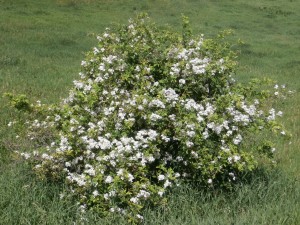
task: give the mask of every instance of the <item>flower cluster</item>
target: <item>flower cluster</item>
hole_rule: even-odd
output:
[[[208,187],[234,182],[240,173],[253,170],[263,153],[257,149],[268,149],[264,144],[251,147],[244,142],[249,132],[259,132],[263,129],[271,129],[278,126],[275,118],[283,113],[274,110],[262,111],[263,103],[256,91],[243,92],[232,79],[235,63],[232,52],[221,44],[221,40],[206,39],[202,36],[185,40],[178,34],[159,30],[144,17],[129,21],[129,25],[121,27],[114,31],[107,29],[104,34],[98,37],[99,44],[89,53],[81,64],[82,68],[79,79],[75,81],[68,97],[60,104],[51,108],[43,121],[33,120],[32,127],[41,129],[51,127],[55,137],[52,143],[41,147],[32,155],[23,153],[25,158],[34,162],[36,172],[44,177],[64,180],[68,184],[69,190],[65,196],[77,196],[81,212],[88,208],[97,210],[102,213],[120,213],[128,216],[134,221],[143,219],[140,213],[146,202],[155,204],[164,201],[166,191],[171,187],[183,181],[197,180]]]

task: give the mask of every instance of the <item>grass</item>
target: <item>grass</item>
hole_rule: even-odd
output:
[[[231,192],[223,192],[219,191],[211,192],[204,192],[188,185],[175,189],[170,196],[168,205],[157,209],[149,208],[145,210],[145,224],[153,225],[164,224],[191,224],[195,225],[202,224],[298,224],[300,217],[298,210],[299,209],[300,189],[298,183],[286,174],[279,171],[275,172],[274,171],[266,174],[259,174],[248,183],[240,184]],[[44,183],[36,179],[33,175],[28,172],[28,167],[13,164],[9,167],[6,167],[6,171],[0,175],[1,183],[0,196],[2,196],[0,202],[1,212],[0,216],[1,224],[74,224],[74,221],[80,222],[80,216],[76,212],[76,207],[70,202],[61,201],[59,198],[59,186],[54,184]],[[92,214],[87,214],[88,222],[85,224],[127,224],[123,219],[118,217],[112,218],[100,218],[96,215]]]
[[[234,30],[236,38],[244,41],[239,58],[238,80],[243,81],[256,77],[269,77],[297,91],[293,97],[276,103],[273,107],[280,108],[285,112],[283,122],[294,136],[288,142],[278,141],[278,171],[259,173],[251,180],[238,186],[230,194],[218,190],[206,193],[193,187],[186,186],[174,190],[170,195],[169,205],[161,208],[145,210],[145,224],[296,224],[300,224],[300,186],[299,181],[300,163],[300,106],[300,81],[298,77],[300,66],[300,39],[299,16],[300,4],[295,0],[255,0],[250,2],[243,0],[213,0],[142,0],[138,1],[130,0],[55,0],[51,1],[17,0],[12,2],[8,0],[0,0],[0,95],[6,92],[24,93],[34,100],[40,99],[44,102],[54,102],[67,95],[67,91],[80,70],[80,62],[84,57],[84,53],[96,44],[95,36],[113,23],[124,23],[137,12],[145,11],[160,25],[169,24],[172,29],[180,31],[181,13],[189,17],[195,33],[204,33],[206,37],[216,35],[219,31],[230,28]],[[62,186],[41,182],[33,176],[27,166],[11,158],[10,150],[23,144],[10,142],[10,138],[16,135],[13,130],[7,127],[8,122],[14,119],[14,113],[8,108],[6,98],[0,98],[0,224],[72,224],[80,218],[72,202],[63,202],[59,200],[59,191]],[[91,213],[88,224],[126,224],[121,218],[99,218]]]

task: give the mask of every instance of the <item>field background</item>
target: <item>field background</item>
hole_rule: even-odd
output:
[[[300,91],[300,0],[127,0],[0,0],[0,224],[6,225],[15,224],[80,224],[80,220],[76,212],[76,207],[70,202],[59,201],[59,191],[62,186],[39,182],[31,173],[27,166],[13,159],[10,154],[11,149],[21,149],[26,144],[12,141],[15,136],[14,130],[6,125],[14,119],[16,114],[9,109],[7,99],[2,97],[3,93],[8,92],[27,95],[33,101],[40,100],[45,103],[53,103],[66,96],[73,80],[77,78],[80,70],[80,63],[86,52],[96,45],[96,36],[114,23],[125,23],[138,12],[147,12],[159,26],[169,25],[171,29],[181,32],[181,13],[189,17],[194,34],[203,34],[208,38],[225,29],[233,29],[235,34],[234,39],[241,39],[245,44],[240,48],[239,67],[236,77],[238,81],[244,82],[252,78],[268,77],[296,92],[293,96],[283,101],[276,102],[274,106],[284,112],[283,123],[293,136],[287,141],[278,140],[277,154],[278,166],[276,170],[256,174],[249,182],[238,186],[230,193],[218,190],[207,192],[186,186],[171,192],[168,206],[145,210],[145,224],[231,224],[296,224],[300,224]],[[101,219],[94,215],[88,215],[88,224],[125,224],[121,217]]]

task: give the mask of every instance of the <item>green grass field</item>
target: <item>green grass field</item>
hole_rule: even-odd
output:
[[[233,29],[235,34],[234,38],[242,40],[245,44],[240,48],[239,68],[235,79],[243,82],[253,78],[267,77],[276,80],[280,84],[286,84],[289,89],[297,91],[293,96],[283,101],[276,102],[274,106],[284,112],[283,123],[293,136],[287,141],[277,140],[277,155],[278,167],[274,170],[268,170],[258,173],[247,182],[239,185],[231,192],[223,192],[219,190],[205,192],[194,187],[187,186],[176,189],[170,194],[168,205],[160,208],[147,208],[144,215],[146,224],[187,224],[191,225],[208,224],[256,224],[300,224],[300,91],[300,22],[300,2],[296,0],[210,0],[46,0],[0,0],[0,153],[0,225],[19,224],[127,224],[122,218],[100,218],[93,214],[87,216],[88,221],[81,221],[72,202],[60,201],[59,191],[63,186],[41,182],[35,178],[28,167],[12,158],[10,152],[15,149],[21,149],[26,144],[13,142],[12,137],[16,136],[13,129],[6,125],[17,116],[8,106],[7,100],[1,96],[6,92],[25,94],[34,101],[39,100],[46,103],[56,102],[68,94],[68,90],[80,70],[80,61],[84,58],[84,54],[96,44],[96,35],[115,23],[125,23],[138,12],[147,12],[153,20],[161,26],[169,25],[171,29],[181,31],[181,13],[189,17],[194,34],[203,34],[210,37],[225,29]]]

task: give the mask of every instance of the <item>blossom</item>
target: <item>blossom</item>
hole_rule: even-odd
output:
[[[133,197],[129,199],[131,200],[130,201],[136,204],[138,203],[139,199],[137,197]]]
[[[169,137],[162,134],[161,136],[162,140],[166,141],[164,142],[169,142],[170,140],[170,138]]]
[[[134,176],[132,174],[128,173],[127,177],[128,175],[128,180],[129,182],[133,182],[134,178]]]
[[[242,158],[238,155],[234,155],[233,158],[234,161],[236,162],[240,160]]]
[[[150,120],[152,121],[156,121],[162,119],[162,116],[158,115],[159,114],[152,113],[150,116]]]
[[[165,191],[158,191],[158,194],[161,198],[163,196],[164,192]]]
[[[170,88],[166,89],[163,89],[163,93],[168,102],[173,101],[177,101],[179,96],[178,95],[174,89]]]
[[[153,100],[149,103],[149,107],[156,107],[164,109],[165,108],[165,104],[161,101],[159,99],[155,99]]]
[[[166,188],[172,185],[172,183],[168,180],[166,180],[164,184],[164,188]]]
[[[94,190],[92,194],[96,197],[96,196],[100,195],[99,194],[98,190]]]
[[[209,136],[209,134],[207,130],[205,130],[202,134],[204,139],[207,139]]]
[[[111,176],[107,176],[105,180],[106,181],[104,182],[109,184],[113,182],[113,178]]]
[[[192,137],[196,136],[195,135],[195,131],[187,131],[186,135],[187,133],[187,136]]]
[[[179,84],[183,85],[187,82],[186,81],[185,79],[179,79]]]
[[[95,176],[96,172],[94,168],[92,168],[94,167],[88,164],[86,164],[85,167],[86,167],[85,172],[91,176]]]
[[[137,196],[138,198],[142,197],[147,198],[150,196],[150,193],[144,190],[140,190]]]
[[[242,137],[239,133],[233,140],[233,143],[236,145],[240,144],[241,140],[242,142]]]
[[[190,141],[187,141],[186,144],[186,146],[190,148],[190,147],[194,146],[194,143]]]
[[[21,156],[23,156],[26,160],[30,158],[30,154],[28,153],[23,153],[22,151]]]
[[[281,117],[283,114],[283,112],[282,111],[278,111],[276,115]]]
[[[139,214],[137,214],[137,218],[141,220],[143,220],[145,218]]]
[[[157,177],[159,181],[166,179],[165,178],[165,176],[161,174],[162,175],[160,175]]]

